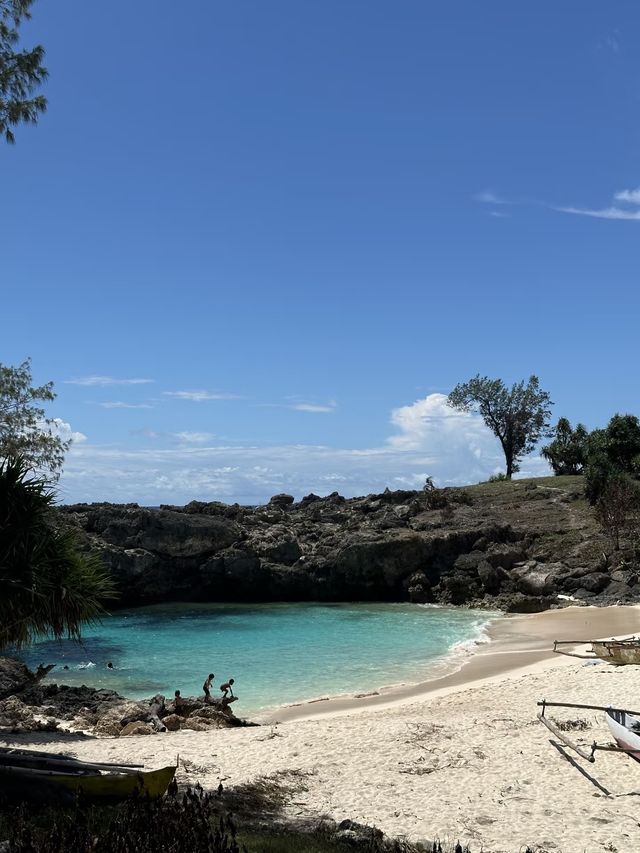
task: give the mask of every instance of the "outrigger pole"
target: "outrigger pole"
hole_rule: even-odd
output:
[[[568,645],[572,646],[583,645],[593,642],[591,640],[559,641],[555,640],[554,643],[553,652],[560,654],[577,658],[591,660],[598,659],[594,653],[586,654],[581,654],[574,652],[565,651],[557,647],[561,645]]]
[[[550,707],[563,707],[590,710],[609,711],[617,711],[640,717],[640,712],[606,706],[599,706],[573,703],[553,702],[542,700],[536,704],[543,709],[536,717],[557,737],[567,746],[583,758],[591,763],[595,763],[595,751],[602,751],[617,752],[637,755],[639,749],[630,749],[609,745],[600,745],[595,742],[591,745],[590,753],[573,742],[554,724],[545,717],[545,708]]]

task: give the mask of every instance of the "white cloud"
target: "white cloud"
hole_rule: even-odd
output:
[[[330,413],[335,412],[338,404],[334,401],[330,401],[326,404],[307,403],[303,402],[290,405],[288,408],[298,411],[313,413]]]
[[[477,414],[458,412],[447,406],[445,394],[434,393],[409,405],[397,408],[390,414],[394,432],[381,446],[365,448],[341,448],[313,445],[251,446],[203,446],[205,433],[185,432],[166,437],[182,439],[180,445],[128,449],[84,443],[73,447],[68,455],[61,484],[64,501],[137,501],[143,504],[185,503],[193,499],[236,501],[243,503],[263,503],[274,493],[285,491],[299,497],[312,491],[323,495],[337,489],[347,497],[381,491],[387,486],[394,488],[420,488],[429,475],[440,485],[460,485],[477,482],[504,468],[504,459],[498,442]],[[522,462],[521,476],[548,473],[546,463],[538,457],[529,457]]]
[[[555,207],[553,209],[559,212],[579,215],[603,219],[616,220],[640,220],[640,211],[636,211],[612,206],[607,208],[595,209],[568,207]]]
[[[239,399],[238,395],[226,393],[216,393],[203,390],[181,390],[179,391],[166,391],[162,393],[166,396],[196,402],[200,402],[212,400],[224,400]]]
[[[487,190],[482,192],[478,193],[473,196],[473,200],[481,203],[499,205],[507,205],[513,203],[508,200],[501,197],[491,191]]]
[[[54,418],[51,426],[53,432],[60,436],[64,440],[70,439],[76,443],[81,443],[87,441],[87,436],[81,432],[72,429],[70,424],[59,418]]]
[[[149,409],[154,408],[149,403],[129,403],[122,401],[105,401],[97,404],[100,406],[107,409]]]
[[[627,220],[636,221],[640,220],[640,210],[636,209],[640,204],[640,187],[635,189],[624,189],[615,193],[613,197],[614,201],[620,203],[601,208],[587,208],[568,206],[553,207],[553,209],[559,212],[611,220]],[[621,207],[619,204],[626,205]]]
[[[615,193],[614,198],[617,201],[629,203],[629,204],[640,205],[640,188],[630,190],[626,189]]]
[[[330,400],[325,403],[310,402],[299,397],[295,396],[290,396],[285,399],[293,401],[288,403],[261,403],[255,404],[259,407],[266,408],[284,408],[297,411],[312,413],[332,413],[336,411],[338,405],[336,400]]]
[[[173,436],[184,442],[192,444],[204,443],[212,440],[216,437],[213,433],[203,432],[181,431],[183,432],[172,433]]]
[[[65,380],[65,384],[71,384],[83,386],[94,386],[135,385],[154,383],[154,380],[141,378],[125,379],[121,379],[105,376],[92,375],[75,379]]]
[[[79,431],[74,431],[69,423],[59,418],[54,418],[50,424],[46,424],[43,420],[38,423],[38,427],[44,431],[49,432],[65,441],[71,440],[75,443],[81,443],[87,441],[87,436]]]

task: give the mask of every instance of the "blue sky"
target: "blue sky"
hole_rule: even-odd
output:
[[[555,402],[554,414],[599,427],[615,412],[638,412],[638,252],[640,229],[640,8],[635,0],[550,2],[374,0],[193,2],[184,11],[164,0],[106,3],[36,2],[22,42],[41,42],[47,51],[49,110],[36,128],[18,128],[16,146],[0,148],[2,191],[2,326],[0,362],[14,365],[31,355],[36,381],[54,380],[59,397],[49,411],[78,436],[60,483],[62,499],[185,503],[191,498],[260,501],[276,491],[356,493],[420,483],[428,473],[445,482],[473,482],[502,466],[496,442],[474,418],[451,417],[441,395],[478,372],[513,382],[536,372]],[[534,458],[524,466],[531,474],[544,469]]]

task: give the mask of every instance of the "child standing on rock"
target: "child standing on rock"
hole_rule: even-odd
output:
[[[210,691],[211,685],[215,677],[213,673],[210,673],[206,679],[203,685],[203,689],[206,703],[210,702],[211,696]]]

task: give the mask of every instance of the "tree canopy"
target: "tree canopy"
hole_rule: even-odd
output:
[[[541,455],[548,461],[556,475],[576,475],[581,473],[586,463],[587,454],[588,432],[585,426],[579,423],[574,430],[568,419],[563,417],[559,419],[558,423],[555,429],[554,440],[548,445],[542,448]]]
[[[524,379],[508,388],[502,380],[482,377],[478,374],[475,378],[457,385],[449,395],[448,402],[452,407],[465,412],[477,410],[486,424],[499,440],[505,456],[507,479],[519,470],[519,460],[527,453],[531,452],[541,438],[549,435],[548,431],[551,402],[549,394],[539,388],[539,379],[533,374],[525,385]]]
[[[35,0],[0,0],[0,134],[4,135],[7,142],[13,144],[15,140],[12,128],[21,123],[35,124],[40,114],[46,110],[47,102],[44,96],[34,94],[36,90],[46,79],[48,75],[47,69],[43,66],[44,48],[38,45],[30,49],[16,49],[19,38],[19,28],[22,21],[30,18],[30,8]]]
[[[640,422],[636,416],[615,414],[610,420],[606,428],[592,431],[589,435],[587,446],[587,464],[585,469],[586,479],[585,489],[586,495],[591,504],[595,505],[605,492],[609,481],[621,477],[635,480],[640,472]]]
[[[23,460],[13,459],[0,463],[0,647],[28,645],[40,635],[47,634],[57,638],[63,637],[78,638],[83,624],[92,621],[104,613],[102,600],[113,597],[114,587],[109,575],[98,558],[82,552],[78,548],[74,530],[62,525],[53,510],[54,494],[42,480],[33,477]]]
[[[16,368],[0,364],[0,458],[14,458],[19,456],[29,467],[47,471],[56,479],[63,462],[65,453],[71,444],[71,440],[64,440],[55,433],[55,419],[45,417],[44,409],[35,404],[39,401],[45,402],[55,400],[52,381],[38,387],[32,386],[31,361],[28,359]]]

